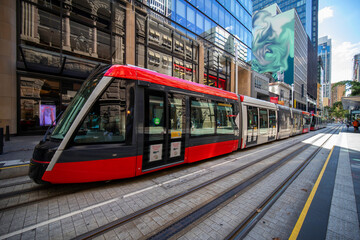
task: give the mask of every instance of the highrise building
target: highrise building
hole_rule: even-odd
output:
[[[131,0],[59,0],[55,1],[45,0],[1,0],[0,7],[8,13],[5,18],[1,18],[0,41],[1,39],[2,58],[0,102],[0,127],[10,126],[10,134],[44,133],[50,124],[41,121],[43,110],[51,111],[52,116],[56,116],[66,108],[86,78],[96,66],[108,64],[129,64],[144,67],[165,74],[235,92],[237,88],[250,96],[251,69],[249,62],[251,58],[252,26],[252,7],[251,0],[209,0]]]
[[[306,110],[307,98],[307,78],[308,44],[308,37],[301,23],[295,8],[282,13],[276,3],[270,6],[256,12],[253,17],[253,52],[252,69],[259,73],[271,73],[273,78],[277,82],[283,82],[292,87],[293,94],[289,95],[294,97],[290,100],[290,105],[296,108]],[[271,84],[272,90],[275,84]]]
[[[327,37],[329,36],[326,36],[319,38],[318,43],[319,43],[318,50],[318,55],[321,56],[324,68],[324,75],[323,82],[321,82],[323,93],[323,102],[324,106],[331,106],[332,101],[331,100],[331,68],[332,48],[331,39]]]
[[[277,3],[282,12],[295,8],[297,12],[301,22],[312,42],[314,48],[317,49],[318,41],[318,0],[253,0],[253,11],[255,12],[273,4]]]
[[[353,81],[355,81],[359,82],[360,78],[360,54],[358,54],[354,56],[353,74]]]
[[[346,91],[346,87],[345,85],[333,86],[336,84],[331,84],[332,89],[331,92],[332,105],[337,102],[340,102],[343,96],[344,98]]]

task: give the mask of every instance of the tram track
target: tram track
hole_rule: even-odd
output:
[[[251,162],[223,174],[191,188],[158,202],[137,211],[100,227],[76,237],[73,239],[91,239],[126,224],[155,210],[166,205],[171,203],[205,187],[241,171],[247,168],[265,160],[287,149],[289,147],[285,147],[278,150]],[[305,145],[296,149],[290,153],[286,156],[277,161],[273,165],[272,170],[276,169],[282,165],[282,164],[298,155],[299,154],[309,147],[306,143]],[[255,173],[252,180],[244,181],[241,184],[240,188],[245,189],[255,182],[255,175],[259,175],[259,173]],[[160,237],[154,235],[149,238],[160,239],[170,237],[178,231],[171,229],[172,234],[170,236],[164,235],[159,235]],[[264,169],[262,175],[265,176],[271,173],[271,171]],[[321,136],[312,141],[313,144],[324,136]],[[187,215],[190,219],[194,219],[194,215],[189,214]],[[205,213],[208,211],[200,210]],[[334,129],[332,129],[328,132],[332,132]],[[302,142],[304,140],[300,140],[298,143]],[[337,130],[335,128],[335,133]],[[194,221],[190,221],[189,225],[190,223]],[[220,203],[224,201],[220,201]],[[168,226],[166,229],[170,227]],[[217,206],[219,205],[215,204]]]
[[[66,185],[68,184],[60,185],[49,185],[35,186],[31,188],[14,191],[0,194],[0,208],[0,212],[3,212],[18,208],[23,207],[30,205],[35,204],[54,199],[61,196],[79,193],[80,192],[93,189],[104,186],[105,182],[97,182],[95,183],[86,184],[76,184]],[[40,196],[39,198],[33,199],[29,201],[17,203],[11,205],[1,206],[2,205],[1,201],[11,198],[15,198],[25,194],[30,194],[35,192],[39,192],[35,195]],[[265,156],[269,157],[278,153],[283,150],[279,150],[275,152]],[[304,141],[304,139],[294,141],[294,144],[301,143],[299,142]],[[24,184],[31,182],[30,180],[22,182]],[[14,186],[9,183],[9,186],[1,187],[2,188]],[[14,185],[21,185],[21,182]],[[254,164],[261,160],[257,160],[259,161],[252,163]],[[48,196],[42,196],[46,194]]]
[[[293,171],[291,173],[285,180],[266,197],[264,201],[263,201],[236,227],[231,233],[227,235],[225,239],[228,240],[243,239],[251,230],[262,217],[269,211],[271,207],[276,201],[288,188],[291,184],[303,171],[321,150],[323,147],[332,136],[332,135],[326,139],[324,143],[312,152],[310,156],[308,157]]]

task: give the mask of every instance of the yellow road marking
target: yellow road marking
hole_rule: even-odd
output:
[[[311,204],[318,187],[320,182],[322,178],[327,165],[332,154],[333,150],[335,146],[333,146],[321,171],[318,177],[305,205],[302,211],[294,228],[291,235],[290,234],[289,240],[293,240],[297,239],[298,235],[300,231],[306,216]]]
[[[0,168],[0,170],[13,168],[27,166],[31,165],[29,164],[22,164],[24,165],[19,165],[6,167]]]

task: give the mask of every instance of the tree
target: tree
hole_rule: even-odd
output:
[[[348,110],[344,110],[343,107],[342,102],[340,101],[336,102],[335,102],[331,108],[329,110],[329,114],[331,117],[332,118],[339,119],[343,119],[345,118],[347,113],[348,113]]]
[[[340,85],[345,85],[347,89],[350,89],[351,91],[350,97],[351,96],[356,96],[360,95],[360,82],[353,81],[349,80],[343,80],[345,81],[341,81],[336,83],[331,87],[333,88]]]

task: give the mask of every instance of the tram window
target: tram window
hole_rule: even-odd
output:
[[[155,93],[157,94],[156,96],[154,92],[153,94],[149,95],[149,116],[148,120],[149,120],[148,124],[145,128],[145,132],[149,134],[149,140],[152,141],[159,140],[163,140],[163,136],[165,124],[164,120],[165,116],[164,107],[164,96],[160,93]]]
[[[269,127],[271,128],[275,128],[276,126],[276,115],[275,111],[271,110],[269,110]]]
[[[210,135],[215,134],[215,124],[214,103],[209,100],[195,99],[194,98],[191,102],[191,136],[197,136]]]
[[[74,142],[82,144],[91,143],[116,142],[125,142],[126,137],[131,139],[132,127],[132,116],[133,106],[128,106],[131,102],[133,105],[133,89],[127,88],[126,80],[115,79],[103,94],[96,102],[91,109],[82,124],[75,137]],[[125,93],[129,92],[129,94]]]
[[[247,106],[248,110],[247,112],[248,116],[248,129],[253,129],[258,127],[258,108],[256,107],[251,106]]]
[[[259,110],[260,122],[260,128],[268,128],[268,114],[266,109],[261,109]]]
[[[185,114],[184,111],[185,99],[183,98],[179,98],[175,97],[170,94],[168,96],[169,102],[170,111],[169,109],[170,115],[170,120],[171,138],[180,138],[182,135],[182,131],[184,122],[184,118]]]
[[[216,110],[217,108],[217,121],[216,119],[217,127],[217,134],[234,134],[234,125],[235,127],[234,120],[233,109],[233,105],[225,103],[217,103]]]

